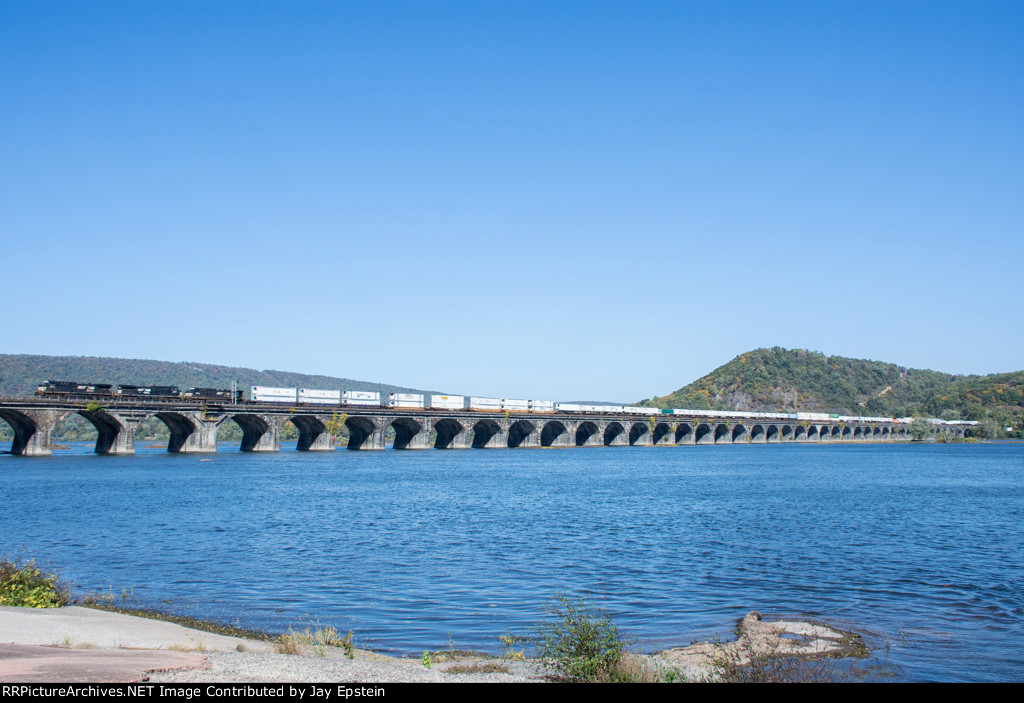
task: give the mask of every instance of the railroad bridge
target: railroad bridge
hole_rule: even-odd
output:
[[[170,430],[169,453],[217,452],[217,431],[224,422],[235,421],[243,431],[241,451],[257,452],[280,450],[279,431],[290,420],[299,431],[298,451],[333,451],[336,437],[347,432],[349,450],[382,450],[389,428],[394,430],[394,449],[443,449],[626,446],[667,446],[716,444],[909,441],[907,425],[893,422],[779,420],[754,417],[712,418],[703,416],[671,415],[642,416],[618,413],[530,413],[366,407],[287,406],[267,403],[208,405],[149,399],[111,402],[102,407],[81,401],[41,399],[0,400],[0,417],[15,430],[11,453],[23,456],[46,456],[52,453],[51,434],[59,421],[75,412],[88,420],[98,431],[95,453],[119,455],[135,453],[135,433],[143,421],[156,416]]]

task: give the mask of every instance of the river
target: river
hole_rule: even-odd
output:
[[[242,454],[235,445],[213,455],[174,455],[141,447],[135,457],[97,456],[83,443],[48,458],[0,457],[4,508],[0,513],[0,551],[58,567],[80,592],[130,589],[140,605],[274,631],[320,623],[355,632],[357,645],[403,655],[453,646],[499,653],[498,635],[527,631],[558,591],[591,594],[648,653],[713,634],[730,635],[736,621],[752,608],[774,616],[815,618],[861,632],[880,661],[904,681],[1007,681],[1024,677],[1024,444],[749,445],[696,447],[298,453],[291,444],[272,454]]]

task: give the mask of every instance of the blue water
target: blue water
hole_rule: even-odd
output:
[[[355,630],[358,644],[402,655],[449,646],[499,652],[498,635],[527,630],[558,591],[591,592],[646,651],[687,644],[695,637],[731,633],[736,621],[752,608],[770,616],[818,618],[861,631],[877,656],[901,678],[918,681],[1000,681],[1024,679],[1024,444],[864,446],[768,446],[300,453],[246,454],[224,448],[217,455],[170,455],[152,448],[132,457],[95,457],[84,444],[50,458],[0,457],[4,504],[0,516],[0,550],[57,566],[83,591],[129,588],[144,605],[276,631],[317,623]]]

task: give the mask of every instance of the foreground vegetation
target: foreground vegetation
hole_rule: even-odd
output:
[[[37,566],[34,561],[23,562],[0,557],[0,605],[39,608],[51,608],[67,605],[70,601],[70,588],[57,574],[46,571]]]

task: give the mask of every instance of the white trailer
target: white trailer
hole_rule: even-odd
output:
[[[462,396],[435,395],[431,395],[430,407],[434,409],[457,410],[463,410],[465,407],[465,398]]]
[[[501,399],[502,408],[506,410],[515,411],[528,411],[530,407],[529,400],[509,399],[505,399]]]
[[[389,396],[388,406],[395,408],[425,408],[424,398],[423,394],[391,393]]]
[[[469,408],[475,410],[502,410],[502,399],[496,398],[470,397],[469,400]]]
[[[271,387],[251,386],[250,400],[254,402],[287,403],[297,403],[297,388],[281,388]]]
[[[342,403],[346,405],[373,406],[380,406],[380,392],[349,391],[344,391],[342,395]]]
[[[577,413],[582,412],[582,405],[573,403],[558,403],[554,406],[558,412],[564,412]]]
[[[336,390],[298,389],[298,402],[302,404],[340,405],[341,401],[341,392]]]
[[[530,400],[530,410],[534,412],[554,412],[554,401],[536,400]]]

